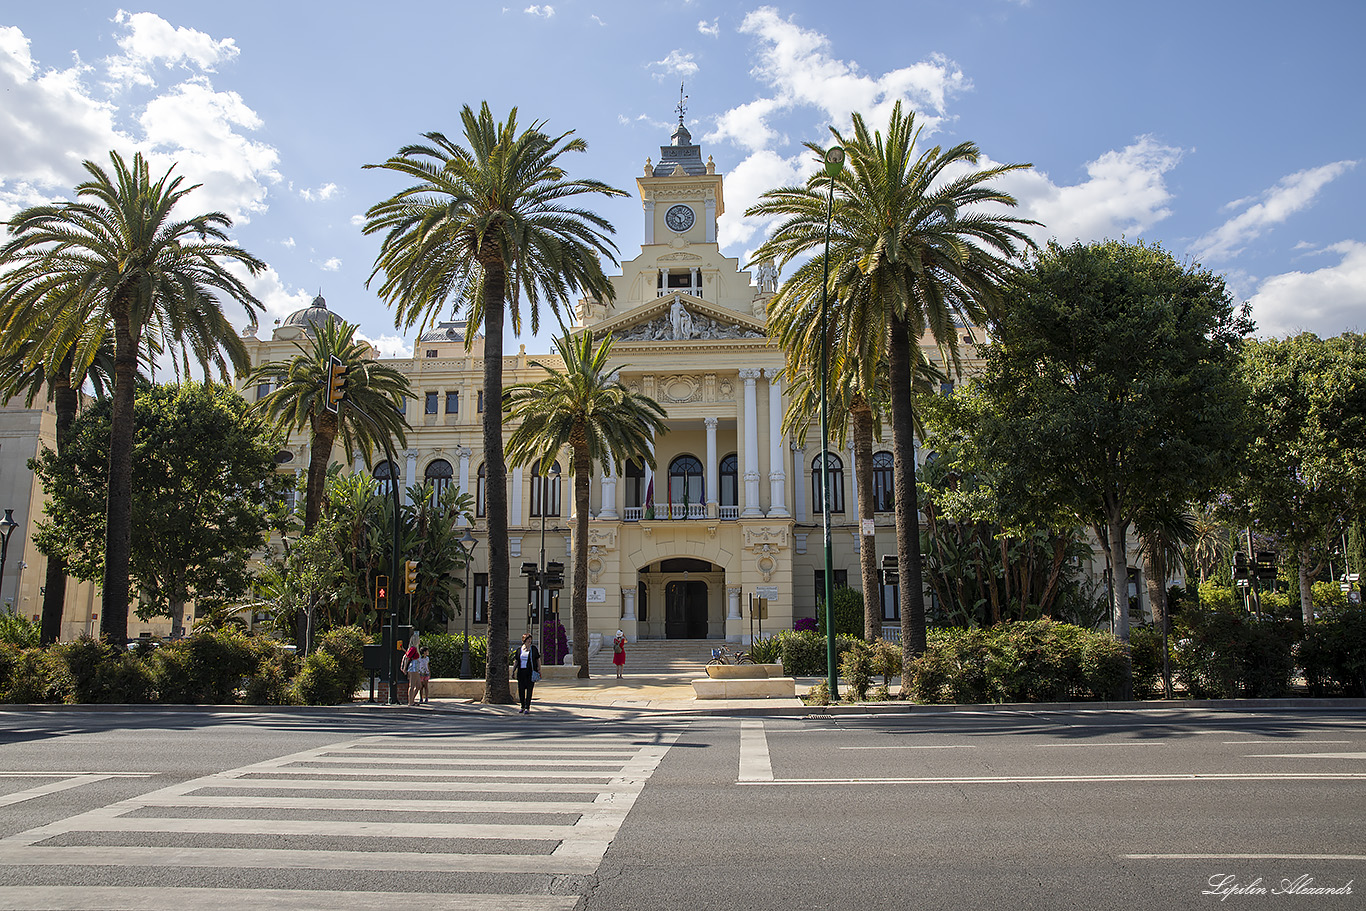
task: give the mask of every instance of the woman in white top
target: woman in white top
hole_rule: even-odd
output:
[[[522,639],[522,644],[515,657],[515,665],[519,694],[521,714],[529,714],[534,684],[540,673],[540,651],[533,642],[531,633],[525,633]]]

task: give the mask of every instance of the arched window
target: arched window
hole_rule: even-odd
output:
[[[723,507],[733,507],[738,506],[738,454],[732,453],[721,460],[719,467],[719,505]]]
[[[874,512],[889,512],[894,510],[893,485],[893,469],[894,461],[891,452],[881,451],[874,454],[872,458],[873,504]]]
[[[431,483],[433,488],[433,505],[439,504],[443,494],[450,486],[454,475],[453,468],[450,462],[444,459],[437,459],[428,464],[425,471],[425,480]]]
[[[487,474],[486,465],[481,463],[477,471],[476,490],[476,517],[485,517],[486,513],[486,480]]]
[[[628,461],[625,467],[625,507],[641,507],[645,505],[645,470],[642,462],[633,459]]]
[[[398,471],[397,466],[392,460],[384,460],[374,466],[372,473],[373,478],[378,481],[387,481],[398,476]]]
[[[705,503],[703,469],[702,463],[696,458],[690,455],[682,455],[672,460],[669,470],[669,501],[671,505],[700,505]]]
[[[559,463],[555,461],[544,478],[540,475],[539,465],[533,465],[531,483],[531,507],[530,516],[535,517],[557,517],[561,516],[560,505],[561,494]]]
[[[832,452],[826,453],[831,495],[830,513],[844,513],[843,480],[842,460]],[[818,513],[823,512],[822,484],[820,454],[812,462],[812,496],[813,510]]]

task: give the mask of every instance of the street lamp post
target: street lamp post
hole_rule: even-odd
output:
[[[13,509],[5,509],[4,516],[0,521],[0,598],[3,598],[3,587],[4,567],[7,560],[7,553],[9,540],[14,531],[19,526],[13,517]],[[17,592],[13,611],[17,614]]]
[[[829,183],[828,207],[825,234],[821,307],[821,326],[822,338],[820,368],[820,416],[822,447],[821,458],[822,512],[824,553],[824,583],[828,685],[830,699],[838,699],[838,690],[833,605],[833,563],[830,501],[829,452],[828,380],[829,362],[828,299],[830,234],[833,214],[833,193],[836,179],[843,169],[845,153],[841,146],[833,146],[824,156],[824,170]]]
[[[459,541],[465,552],[466,562],[466,601],[463,648],[460,671],[460,679],[471,679],[471,663],[469,646],[470,622],[470,612],[472,608],[472,601],[470,585],[470,565],[472,561],[472,553],[477,541],[472,534],[470,529],[467,525],[464,535]]]
[[[545,596],[546,590],[545,586],[546,558],[545,546],[546,534],[546,521],[549,507],[548,498],[552,480],[558,482],[561,472],[560,466],[557,460],[542,478],[541,503],[541,530],[537,602],[538,633],[543,634],[546,606]],[[541,645],[544,646],[543,636],[537,634],[536,638],[542,639]],[[556,653],[556,664],[562,658]]]

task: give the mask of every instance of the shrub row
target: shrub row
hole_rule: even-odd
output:
[[[924,703],[982,703],[1064,701],[1078,699],[1114,699],[1122,693],[1126,663],[1125,647],[1111,635],[1049,620],[1004,623],[988,629],[938,629],[929,631],[927,650],[906,668],[904,689],[914,701]]]
[[[825,676],[827,672],[826,637],[824,633],[808,630],[798,631],[782,631],[772,637],[752,642],[749,655],[758,663],[781,663],[785,674],[792,676]],[[862,640],[846,635],[836,635],[837,663],[843,654]]]
[[[43,649],[0,644],[0,701],[11,703],[103,703],[121,704],[166,703],[197,704],[335,704],[351,700],[361,682],[363,632],[354,626],[335,629],[321,636],[315,651],[301,662],[267,638],[232,629],[200,631],[186,638],[154,647],[139,644],[133,651],[119,650],[89,636]]]

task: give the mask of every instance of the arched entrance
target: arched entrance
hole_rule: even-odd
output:
[[[665,590],[665,638],[676,639],[680,638],[691,639],[707,638],[708,633],[708,587],[705,582],[677,580],[666,583]]]
[[[702,559],[679,557],[666,559],[641,567],[638,576],[640,590],[636,608],[640,617],[639,634],[642,638],[690,639],[723,638],[725,633],[724,568]]]

